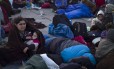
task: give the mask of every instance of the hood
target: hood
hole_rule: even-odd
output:
[[[107,39],[112,42],[114,43],[114,29],[110,29],[107,34]]]
[[[99,10],[97,14],[97,16],[100,14],[104,15],[104,12],[101,10]]]

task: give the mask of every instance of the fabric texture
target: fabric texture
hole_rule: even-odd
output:
[[[90,49],[85,45],[75,45],[77,46],[73,46],[65,49],[61,52],[62,59],[63,57],[64,62],[69,62],[71,59],[82,56],[89,57],[90,61],[94,64],[96,64],[95,58],[93,56],[90,52]]]
[[[102,31],[101,36],[101,38],[106,38],[107,36],[108,31],[107,30],[103,30],[105,31]]]
[[[35,55],[31,57],[26,63],[24,67],[24,69],[48,69],[48,68],[45,62],[41,56],[39,55]]]
[[[59,23],[56,28],[53,24],[48,25],[50,26],[49,27],[48,33],[57,37],[59,37],[70,38],[70,39],[74,38],[74,35],[70,28],[66,25],[64,24]]]
[[[48,68],[51,69],[60,69],[58,65],[51,59],[46,55],[48,54],[40,54],[40,55],[45,62]]]
[[[113,48],[114,50],[114,43],[113,43],[106,39],[102,39],[99,44],[95,54],[96,57],[100,59],[103,58],[107,53],[108,55],[108,51],[109,53]]]
[[[47,56],[53,60],[57,65],[61,65],[59,64],[63,63],[63,59],[62,59],[61,55],[57,54],[47,54]]]
[[[62,42],[66,40],[68,40],[68,38],[64,38],[60,37],[58,38],[56,38],[51,41],[51,43],[49,43],[49,52],[53,53],[60,54],[60,51],[59,50]]]
[[[114,0],[105,0],[107,4],[114,4]]]
[[[112,13],[113,10],[114,12],[114,4],[107,4],[106,7],[105,12],[108,13]]]
[[[82,66],[86,67],[88,69],[95,69],[95,65],[92,63],[91,62],[88,57],[81,56],[79,57],[74,58],[69,62],[77,63],[81,65]]]
[[[114,65],[113,67],[114,63],[114,58],[113,60],[114,56],[114,49],[112,50],[105,56],[104,56],[96,66],[96,69],[114,69]]]
[[[56,7],[60,8],[61,7],[65,7],[69,4],[67,2],[69,1],[66,0],[55,0],[55,3]]]
[[[81,65],[80,65],[76,63],[63,63],[60,65],[60,69],[81,69]]]
[[[114,33],[114,29],[110,29],[107,34],[107,39],[113,43],[114,43],[114,36],[113,38]]]
[[[89,6],[88,8],[85,4],[79,3],[80,4],[75,4],[71,6],[70,4],[66,9],[58,9],[57,12],[59,14],[64,14],[70,19],[76,19],[74,18],[78,19],[77,18],[89,17],[93,17],[93,13],[92,15],[90,8],[89,10]],[[83,12],[84,11],[86,12]]]
[[[97,16],[101,14],[102,15],[104,15],[104,12],[101,10],[99,10],[97,14]]]
[[[95,1],[97,8],[98,8],[103,5],[105,4],[105,0],[95,0]]]

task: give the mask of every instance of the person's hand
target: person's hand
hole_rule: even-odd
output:
[[[29,48],[27,47],[25,47],[23,51],[25,54]]]
[[[32,37],[31,36],[27,36],[26,39],[32,39]]]

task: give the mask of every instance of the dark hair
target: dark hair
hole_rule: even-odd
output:
[[[15,25],[16,24],[17,24],[21,21],[25,21],[26,23],[26,29],[31,30],[36,30],[38,28],[35,27],[28,21],[24,18],[20,16],[15,18],[14,17],[12,24],[13,22],[14,28],[16,28]]]
[[[19,17],[14,18],[13,23],[16,24],[17,24],[21,21],[25,21],[26,23],[26,21],[23,17],[19,16]]]
[[[94,31],[99,29],[97,25],[92,25],[90,29],[90,31]]]
[[[107,30],[110,29],[114,29],[114,25],[111,23],[106,24],[105,26]]]

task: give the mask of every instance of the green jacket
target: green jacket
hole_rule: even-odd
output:
[[[32,56],[26,63],[24,67],[24,69],[48,69],[48,68],[45,62],[40,55],[37,54],[37,55]]]

